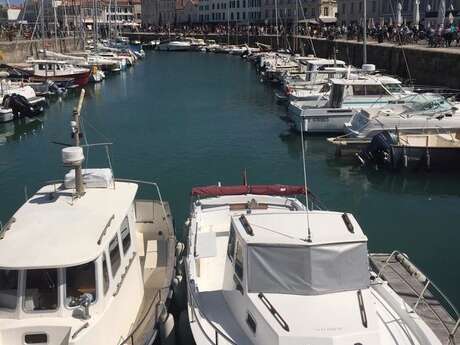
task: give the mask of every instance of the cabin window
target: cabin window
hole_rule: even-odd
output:
[[[39,70],[45,70],[46,69],[44,64],[39,64],[38,67]]]
[[[0,269],[0,309],[7,309],[14,310],[17,304],[18,276],[18,270],[10,270]]]
[[[106,294],[109,288],[110,282],[108,270],[108,264],[106,259],[106,255],[105,253],[103,254],[102,263],[103,282],[103,291],[104,295]]]
[[[121,240],[123,249],[123,253],[126,254],[131,245],[131,240],[129,224],[128,217],[125,217],[125,218],[121,226]]]
[[[112,272],[112,275],[115,276],[120,266],[121,260],[117,234],[115,236],[110,243],[109,248],[110,259]]]
[[[74,307],[80,305],[80,297],[84,294],[91,294],[94,302],[96,299],[96,290],[95,267],[95,263],[91,262],[86,264],[68,268],[66,270],[66,305],[70,307]]]
[[[58,306],[58,278],[57,269],[35,269],[26,271],[26,279],[24,299],[24,310],[27,312],[56,310]]]
[[[402,88],[400,84],[386,84],[385,87],[389,92],[394,93],[399,93],[403,92]]]
[[[240,243],[239,241],[237,244],[235,262],[235,272],[240,280],[242,281],[243,279],[243,248]]]
[[[386,90],[381,86],[383,85],[353,85],[353,94],[359,96],[380,96],[387,95],[387,94]]]
[[[255,332],[256,334],[257,325],[255,320],[253,316],[248,311],[247,315],[246,322],[248,326],[254,334]]]
[[[234,257],[236,239],[235,238],[235,231],[233,225],[231,225],[229,239],[227,254],[230,260],[233,261]]]

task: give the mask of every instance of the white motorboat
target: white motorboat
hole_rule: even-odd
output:
[[[170,294],[170,286],[175,264],[175,236],[168,204],[162,201],[156,183],[115,179],[111,169],[82,169],[83,150],[78,144],[79,132],[79,109],[72,130],[76,141],[75,146],[63,148],[62,155],[64,165],[72,169],[65,177],[64,181],[51,182],[41,188],[18,209],[8,223],[0,228],[0,343],[9,345],[32,344],[65,345],[136,344],[143,345],[152,344],[158,334],[158,323],[161,313],[171,322],[173,316],[166,314],[165,304]],[[138,188],[143,185],[158,193],[158,199],[137,199]]]
[[[458,314],[454,317],[449,316],[443,306],[449,305],[447,298],[441,303],[428,292],[434,285],[403,255],[397,252],[384,256],[373,254],[368,256],[367,239],[355,218],[348,213],[313,210],[308,211],[302,203],[287,194],[302,194],[304,187],[274,186],[247,186],[225,187],[212,186],[192,189],[194,199],[187,225],[188,235],[186,263],[189,324],[196,344],[269,345],[371,344],[376,345],[440,345],[457,340]],[[393,289],[399,276],[390,275],[396,267],[404,279],[399,281],[400,290]],[[426,304],[430,304],[440,315],[438,320],[434,313],[426,314]],[[403,284],[418,284],[416,294]],[[404,267],[410,267],[403,276]]]
[[[380,132],[385,131],[393,132],[397,129],[406,133],[435,132],[440,132],[460,129],[460,103],[454,103],[447,100],[444,97],[433,94],[421,94],[413,97],[414,101],[410,104],[398,104],[376,109],[372,108],[364,109],[356,113],[349,122],[345,123],[345,129],[348,136],[355,138],[370,139]]]
[[[172,40],[170,41],[164,41],[157,45],[157,49],[161,51],[189,51],[191,48],[191,42],[188,40]]]
[[[355,75],[345,79],[330,79],[331,89],[329,95],[324,95],[313,101],[294,101],[290,102],[288,112],[290,118],[293,122],[296,129],[311,133],[324,132],[343,132],[345,123],[349,121],[354,114],[358,111],[365,108],[377,108],[387,106],[390,104],[401,104],[415,102],[419,99],[412,97],[414,93],[403,88],[400,81],[391,77],[379,75]]]

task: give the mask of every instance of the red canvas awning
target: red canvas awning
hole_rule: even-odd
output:
[[[207,197],[231,195],[242,195],[246,194],[265,195],[284,196],[305,194],[305,187],[298,185],[286,185],[276,184],[274,185],[251,185],[229,186],[205,186],[192,188],[191,196],[203,197]]]

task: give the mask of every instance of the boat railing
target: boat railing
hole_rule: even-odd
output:
[[[197,323],[201,331],[211,345],[219,345],[221,338],[232,345],[239,345],[230,338],[230,337],[217,328],[212,321],[210,321],[204,313],[200,312],[199,311],[200,315],[198,317],[196,309],[203,310],[199,307],[199,303],[195,296],[195,292],[199,291],[195,285],[193,280],[189,280],[189,272],[187,272],[187,287],[189,300],[188,301],[190,306],[191,314],[191,318],[190,323]],[[209,335],[202,324],[202,320],[206,321],[206,323],[210,325],[214,332],[213,336]]]
[[[153,187],[158,197],[158,201],[160,202],[162,212],[165,219],[168,219],[168,215],[166,209],[165,204],[163,200],[161,192],[157,183],[155,182],[139,180],[127,179],[122,179],[118,178],[114,181],[123,182],[134,183],[148,186]],[[169,234],[175,234],[174,229],[167,229],[169,230]],[[168,227],[170,227],[169,221],[168,223]]]
[[[142,345],[145,343],[136,343],[135,340],[138,332],[143,330],[142,326],[147,322],[151,321],[151,317],[147,317],[152,313],[152,308],[156,308],[154,316],[154,323],[158,320],[162,311],[160,308],[161,306],[160,301],[161,303],[161,293],[162,289],[159,289],[146,311],[134,328],[130,333],[119,345]],[[143,342],[144,341],[143,337],[141,337]]]
[[[456,308],[446,295],[442,292],[440,288],[409,259],[407,255],[397,250],[395,250],[390,254],[378,273],[377,277],[381,278],[385,269],[389,267],[392,259],[397,260],[408,273],[424,285],[422,291],[418,291],[406,281],[405,283],[418,297],[416,303],[412,307],[415,313],[420,304],[423,303],[428,307],[433,314],[445,328],[449,335],[447,345],[455,344],[454,338],[460,326],[460,314]],[[449,326],[441,316],[435,310],[430,303],[427,303],[425,296],[427,292],[432,294],[439,298],[439,302],[451,316],[455,324],[453,328],[449,328]]]

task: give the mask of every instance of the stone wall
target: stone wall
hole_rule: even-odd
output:
[[[386,43],[382,44],[374,43],[368,43],[368,62],[376,65],[378,69],[383,70],[392,75],[396,75],[403,79],[410,79],[414,84],[453,88],[460,89],[460,48],[431,48],[420,46],[401,47]],[[305,55],[313,53],[312,45],[318,57],[332,57],[335,45],[337,53],[337,58],[356,66],[361,66],[363,59],[363,47],[361,42],[343,40],[331,41],[323,39],[310,39],[306,37],[298,37],[296,41],[292,37],[288,39],[279,37],[280,48],[287,48],[298,47],[297,51]],[[277,41],[276,36],[272,35],[256,36],[250,36],[249,41],[251,46],[258,42],[269,45],[276,49]],[[128,37],[145,41],[156,39],[168,39],[168,35],[161,35],[149,33],[130,33]],[[198,38],[213,39],[220,43],[227,44],[227,35],[210,34],[206,36],[197,36]],[[229,44],[242,44],[247,43],[248,39],[247,35],[231,35]]]
[[[43,48],[43,40],[24,41],[0,42],[0,55],[2,62],[22,62],[31,56],[37,57],[37,53]],[[58,40],[56,50],[56,41],[53,39],[49,39],[45,40],[45,46],[47,50],[56,51],[66,53],[82,49],[82,41],[77,38],[62,38]]]

